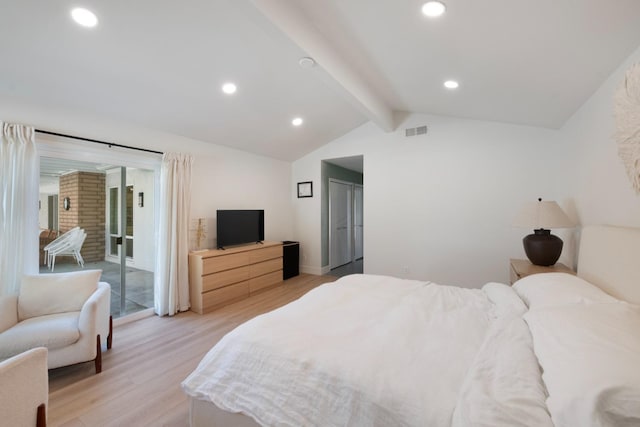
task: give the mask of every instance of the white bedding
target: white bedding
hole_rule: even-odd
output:
[[[640,427],[640,307],[622,302],[612,303],[598,303],[576,304],[563,307],[547,307],[529,311],[525,317],[532,333],[539,362],[544,369],[543,377],[549,392],[547,404],[556,427],[593,426]]]
[[[518,281],[513,288],[527,304],[529,309],[524,318],[532,335],[536,357],[543,371],[543,379],[548,392],[546,404],[556,427],[636,427],[640,426],[640,306],[626,303],[612,297],[584,279],[563,273],[549,273],[529,276]]]
[[[456,427],[467,427],[484,426],[488,427],[503,426],[515,427],[520,426],[553,427],[549,413],[546,408],[545,401],[547,394],[540,377],[540,371],[527,325],[522,317],[526,310],[524,304],[510,288],[505,289],[497,288],[512,301],[510,307],[507,311],[504,304],[497,304],[496,309],[501,311],[501,315],[493,321],[462,385],[454,412],[452,425]],[[482,287],[496,303],[495,290],[490,289],[491,283]]]
[[[297,301],[247,322],[225,336],[204,358],[198,367],[182,384],[186,393],[194,398],[210,401],[224,410],[244,413],[265,426],[395,426],[504,425],[552,425],[543,402],[546,396],[532,349],[531,337],[520,316],[526,308],[509,287],[495,284],[485,286],[484,290],[459,288],[381,276],[353,275],[317,288]],[[489,411],[485,406],[488,401],[495,402]],[[505,336],[497,331],[509,330]]]

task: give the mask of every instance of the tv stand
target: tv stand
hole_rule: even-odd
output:
[[[201,314],[214,310],[218,308],[246,298],[256,293],[283,283],[283,247],[282,242],[273,242],[265,241],[252,244],[189,254],[189,275],[191,310]]]

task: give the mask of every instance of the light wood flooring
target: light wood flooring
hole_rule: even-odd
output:
[[[205,315],[187,312],[171,317],[150,317],[116,327],[114,331],[113,349],[103,352],[103,372],[95,375],[93,362],[53,370],[49,371],[49,396],[48,425],[73,427],[92,426],[188,426],[188,402],[180,384],[197,365],[206,352],[230,330],[249,319],[290,302],[323,283],[334,281],[335,277],[303,274],[287,281],[282,285]]]

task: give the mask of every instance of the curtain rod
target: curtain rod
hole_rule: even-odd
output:
[[[96,143],[106,145],[110,147],[117,147],[146,152],[162,155],[165,153],[156,151],[153,150],[129,146],[115,143],[108,142],[92,139],[80,137],[64,134],[43,130],[35,129],[35,132],[50,135],[68,138],[78,140]]]

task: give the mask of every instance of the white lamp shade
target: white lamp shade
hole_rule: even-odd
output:
[[[573,228],[575,224],[565,213],[555,201],[536,201],[526,203],[515,218],[513,222],[513,226],[520,227],[538,229],[567,228]]]

